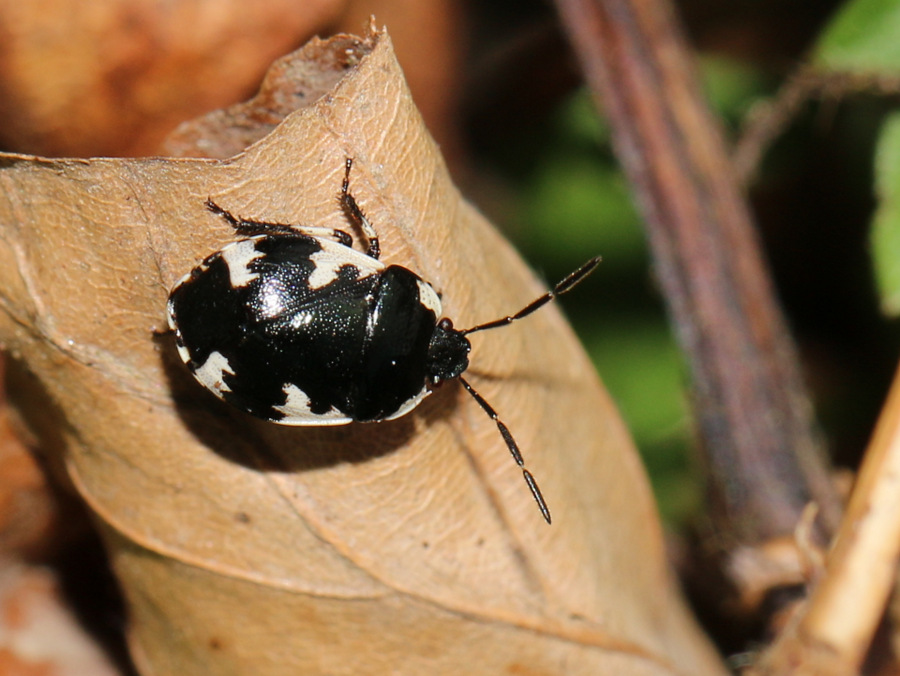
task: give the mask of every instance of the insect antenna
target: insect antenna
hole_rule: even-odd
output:
[[[459,331],[463,335],[504,326],[529,315],[558,296],[569,291],[591,273],[601,262],[600,256],[591,259],[556,284],[553,289],[531,302],[515,314]]]
[[[601,262],[601,257],[594,257],[564,278],[549,291],[536,299],[514,314],[457,332],[462,335],[504,326],[529,315],[558,296],[570,290],[590,274]],[[485,412],[495,423],[515,461],[523,471],[524,478],[545,520],[550,524],[551,520],[549,509],[536,481],[525,465],[523,457],[511,433],[490,404],[463,378],[459,376],[459,381]]]
[[[513,437],[506,425],[500,420],[498,415],[491,405],[463,378],[459,376],[459,380],[468,392],[495,423],[515,461],[522,470],[525,481],[538,505],[542,515],[548,524],[552,523],[550,512],[536,481],[525,465],[523,457]]]

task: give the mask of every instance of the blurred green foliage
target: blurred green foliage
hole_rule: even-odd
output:
[[[879,204],[874,217],[872,231],[872,250],[875,273],[879,288],[882,310],[892,316],[900,315],[900,113],[893,113],[883,126],[876,152],[876,189],[879,199]]]
[[[825,76],[836,74],[887,78],[895,83],[900,79],[900,2],[896,0],[854,0],[846,3],[832,19],[819,37],[812,52],[811,63]],[[883,313],[892,316],[900,315],[900,114],[891,111],[882,121],[874,154],[874,172],[875,192],[878,203],[872,222],[871,243],[874,273]]]
[[[854,0],[845,3],[821,33],[813,49],[810,60],[813,65],[821,69],[862,74],[880,74],[896,76],[900,62],[900,4],[895,0]]]

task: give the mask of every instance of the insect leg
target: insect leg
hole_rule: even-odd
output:
[[[242,218],[234,215],[208,198],[205,203],[208,210],[220,216],[241,235],[249,236],[262,234],[275,235],[295,235],[300,234],[320,238],[331,239],[349,248],[352,244],[352,239],[350,235],[343,231],[326,227],[283,224]]]
[[[345,164],[345,173],[339,198],[339,202],[350,219],[364,234],[368,242],[367,255],[378,260],[380,256],[380,246],[377,232],[368,220],[349,191],[349,178],[353,160],[348,157]]]

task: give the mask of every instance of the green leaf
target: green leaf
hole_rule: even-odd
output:
[[[852,0],[844,5],[821,34],[812,52],[812,63],[820,69],[865,74],[895,75],[900,73],[900,0]]]
[[[878,141],[875,158],[876,192],[879,202],[873,221],[871,240],[874,270],[883,310],[886,314],[893,316],[900,315],[900,113],[895,113],[886,120]]]

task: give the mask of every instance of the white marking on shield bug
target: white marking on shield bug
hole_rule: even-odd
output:
[[[417,278],[417,282],[419,293],[419,299],[421,304],[433,312],[436,318],[441,318],[442,305],[439,297],[431,285],[423,280]]]
[[[341,257],[337,257],[327,250],[324,249],[311,255],[310,260],[314,263],[315,267],[309,276],[308,281],[310,288],[314,290],[320,289],[336,280],[342,265],[346,265],[346,261]]]
[[[322,414],[313,414],[310,407],[310,401],[306,393],[294,384],[286,384],[282,390],[287,398],[285,404],[272,407],[286,416],[276,422],[286,425],[338,425],[351,423],[353,419],[333,408]]]
[[[392,415],[383,420],[393,420],[404,416],[418,406],[424,398],[431,394],[431,390],[424,387],[417,394],[402,404],[400,408]]]
[[[317,239],[322,249],[310,255],[310,260],[314,263],[315,268],[308,278],[309,287],[313,290],[319,289],[336,280],[342,266],[351,266],[358,269],[360,278],[368,277],[384,270],[384,265],[380,261],[348,247],[333,241]]]
[[[191,359],[190,353],[186,346],[180,343],[181,342],[176,342],[176,348],[179,356],[184,363],[189,363]]]
[[[174,301],[170,295],[167,305],[167,321],[169,328],[177,335],[176,346],[177,352],[179,356],[185,364],[189,364],[191,360],[191,356],[189,350],[183,343],[175,320]],[[190,275],[186,275],[178,282],[174,288],[176,289],[190,280]]]
[[[219,352],[215,351],[210,354],[205,363],[194,371],[195,377],[206,387],[221,397],[221,392],[230,392],[231,390],[224,381],[224,373],[234,375],[234,372],[229,363],[226,357]]]
[[[231,286],[237,288],[245,286],[258,277],[258,273],[250,271],[250,263],[266,255],[256,249],[256,238],[238,241],[223,248],[220,255],[228,266]]]

